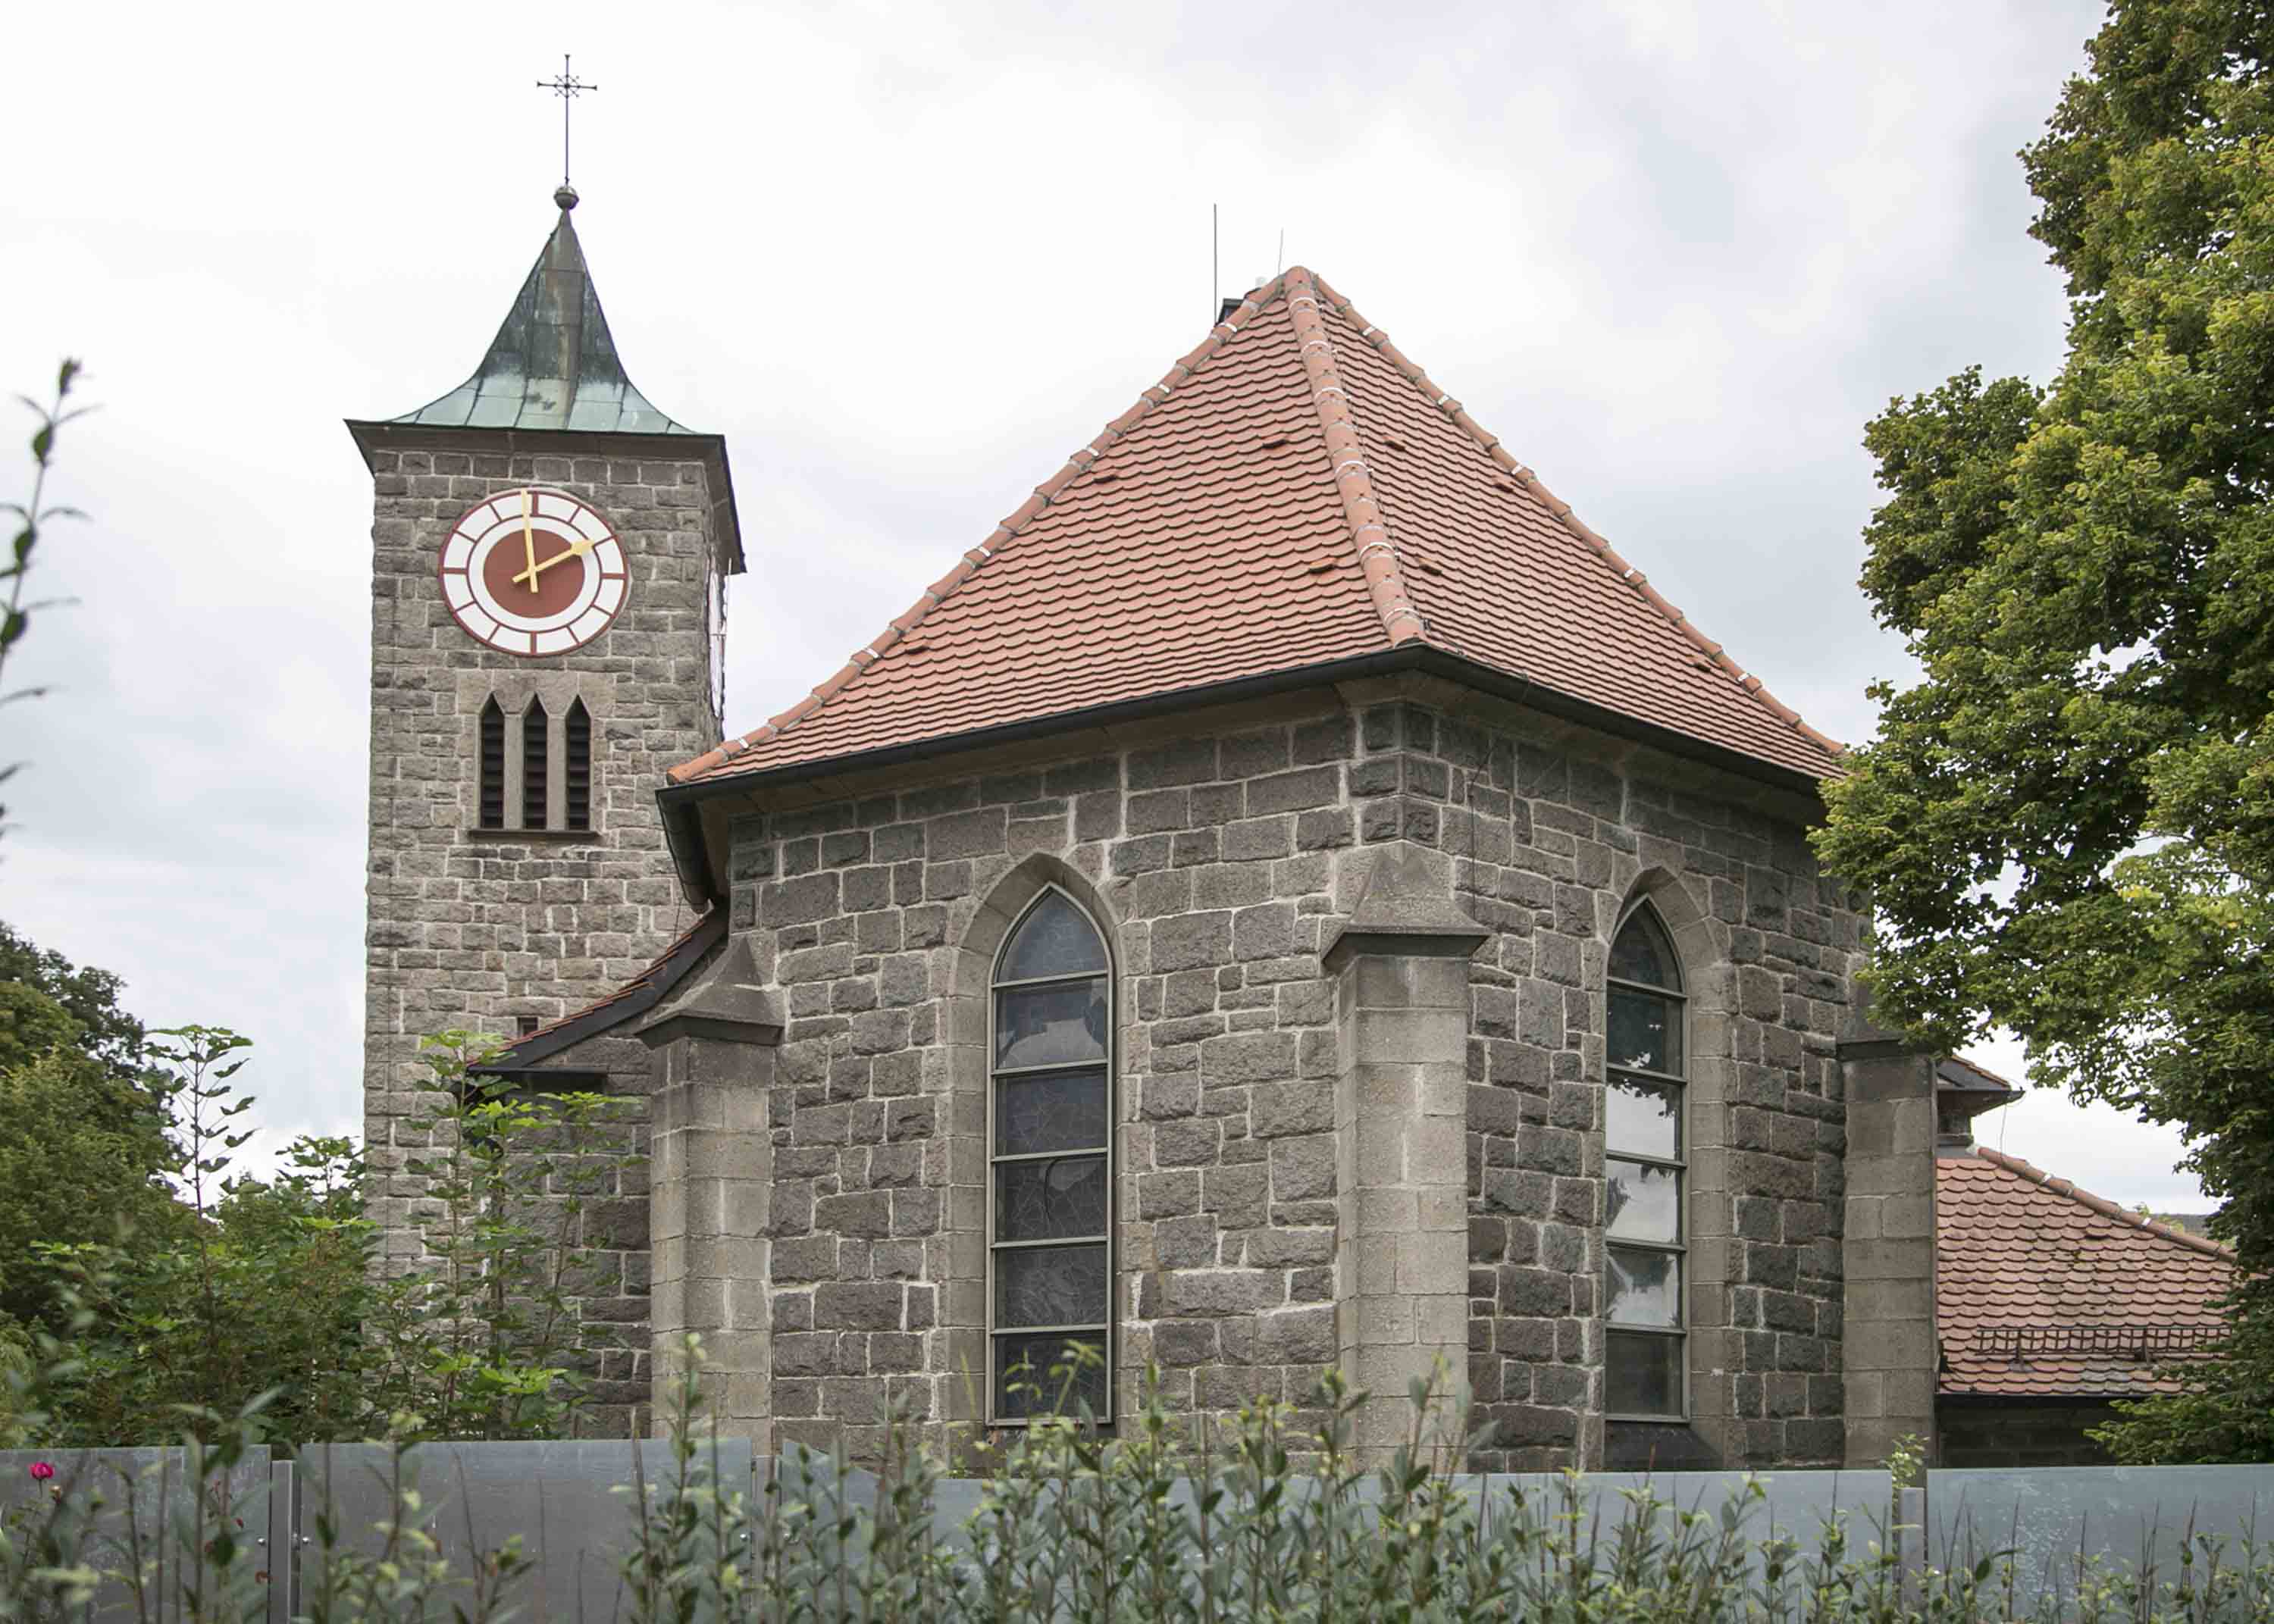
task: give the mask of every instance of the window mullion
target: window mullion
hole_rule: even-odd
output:
[[[1685,1159],[1663,1157],[1646,1153],[1629,1150],[1607,1143],[1606,1154],[1608,1159],[1629,1162],[1679,1171],[1685,1171],[1688,1164]]]
[[[1095,1058],[1066,1062],[1054,1062],[1017,1066],[994,1066],[993,1074],[998,1077],[1016,1077],[1055,1073],[1073,1073],[1097,1070],[1105,1064],[1105,1058],[1102,1055]]]

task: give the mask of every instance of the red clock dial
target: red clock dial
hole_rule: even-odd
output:
[[[582,646],[603,633],[624,606],[629,584],[624,551],[608,522],[590,506],[563,492],[538,486],[507,491],[472,508],[454,527],[443,547],[439,573],[445,600],[463,629],[488,646],[522,657],[562,652]]]

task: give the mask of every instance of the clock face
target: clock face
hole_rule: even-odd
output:
[[[456,523],[441,549],[440,578],[444,598],[458,623],[477,640],[508,653],[526,657],[558,653],[581,647],[606,630],[626,602],[629,577],[622,547],[607,522],[591,508],[562,492],[538,486],[505,492],[474,507]]]

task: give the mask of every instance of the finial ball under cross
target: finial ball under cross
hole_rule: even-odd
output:
[[[578,94],[599,89],[596,84],[587,84],[577,79],[571,70],[569,55],[564,54],[562,70],[553,79],[537,81],[537,87],[550,90],[562,100],[563,107],[563,180],[555,195],[556,204],[565,210],[574,207],[578,198],[569,182],[569,104]]]

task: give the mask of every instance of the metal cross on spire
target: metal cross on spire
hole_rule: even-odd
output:
[[[569,177],[569,104],[578,94],[600,88],[595,84],[587,84],[578,79],[570,71],[570,56],[564,53],[562,70],[554,79],[537,81],[537,87],[552,91],[563,101],[563,170],[562,191],[571,191]]]

